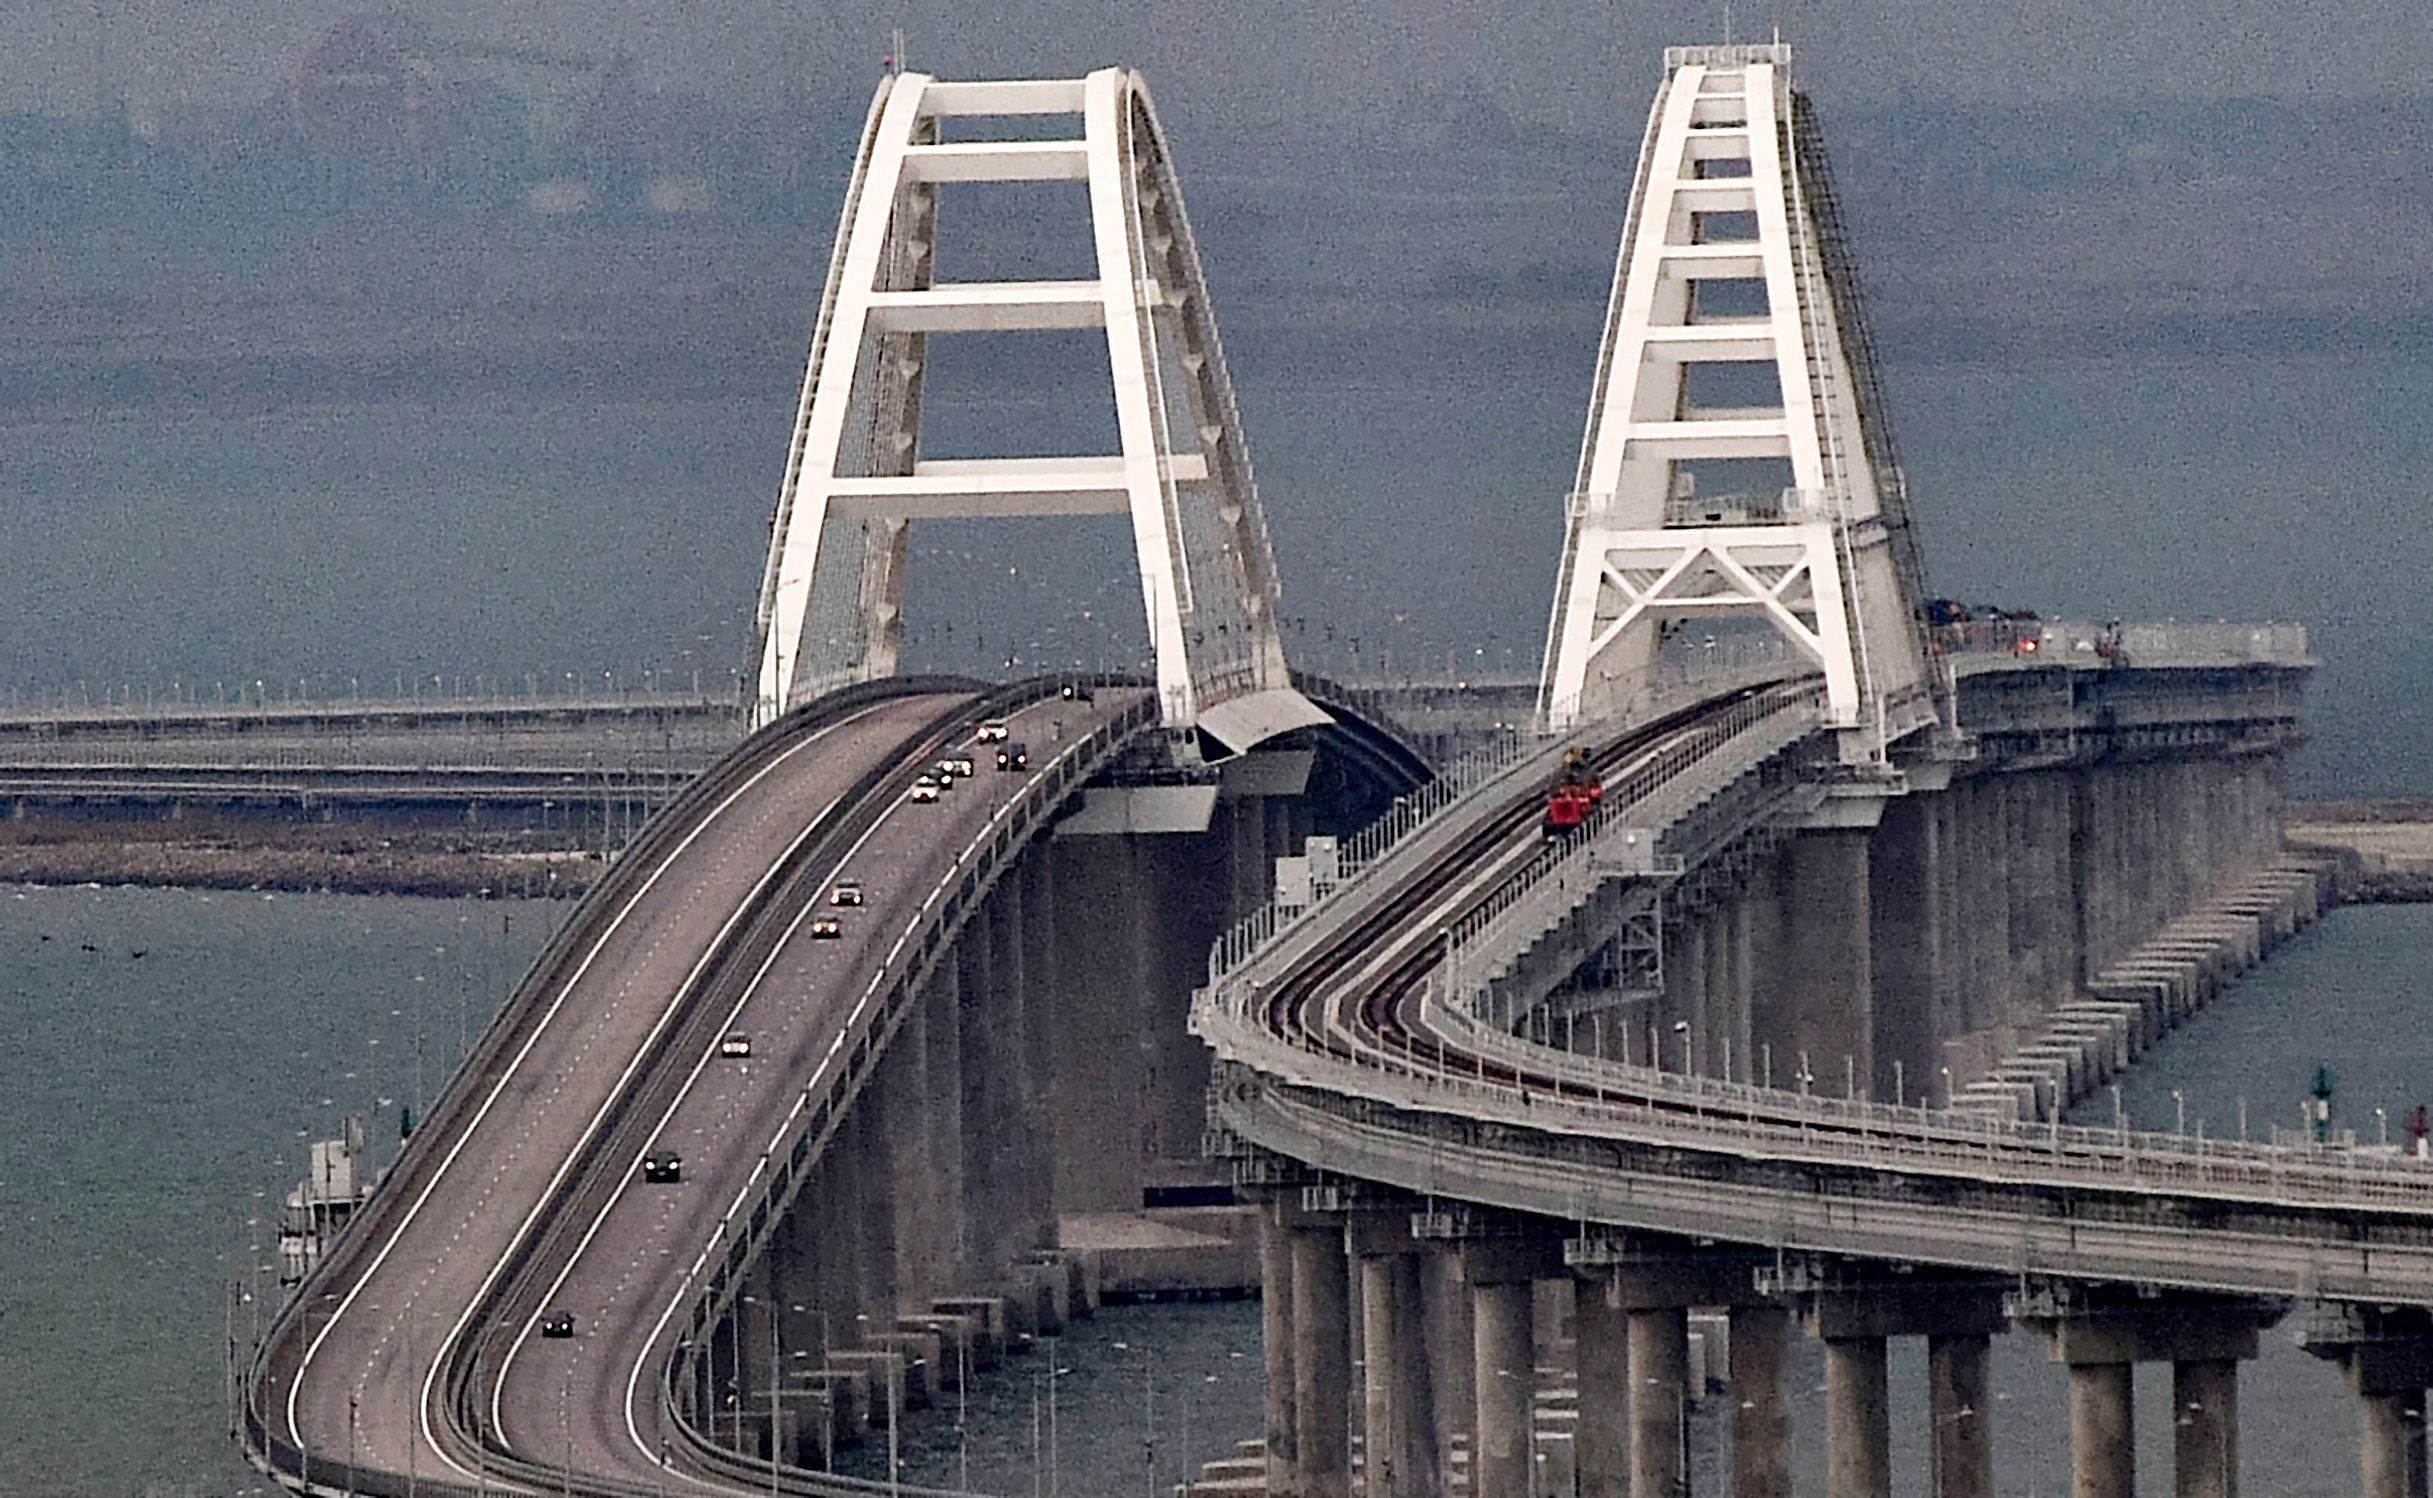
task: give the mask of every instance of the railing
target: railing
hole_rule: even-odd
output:
[[[1932,638],[1946,653],[2037,656],[2058,664],[2163,668],[2250,665],[2312,666],[2307,626],[2288,622],[2096,622],[2089,620],[2045,619],[1977,619],[1932,627]]]
[[[865,1084],[923,978],[1009,860],[1041,823],[1124,742],[1158,722],[1157,703],[1146,696],[1058,753],[1011,801],[999,808],[951,860],[947,874],[924,900],[876,972],[831,1051],[843,1064],[814,1075],[763,1152],[745,1191],[722,1214],[687,1270],[672,1303],[689,1304],[685,1337],[694,1347],[707,1347],[707,1330],[736,1290],[757,1244],[791,1202],[852,1099]],[[676,1393],[680,1358],[670,1357],[661,1411],[699,1451],[716,1451],[715,1443],[683,1421]],[[872,1485],[822,1477],[820,1491],[875,1491]]]
[[[1516,955],[1560,913],[1586,899],[1599,882],[1593,865],[1611,859],[1616,843],[1644,838],[1646,845],[1632,850],[1655,867],[1655,844],[1698,800],[1721,789],[1722,783],[1753,770],[1815,727],[1820,687],[1809,685],[1747,700],[1674,739],[1611,785],[1579,835],[1543,845],[1518,872],[1450,927],[1447,967],[1483,995],[1487,968]]]
[[[1791,60],[1790,44],[1777,42],[1766,44],[1737,44],[1669,47],[1664,50],[1664,65],[1668,74],[1685,66],[1701,66],[1713,68],[1735,68],[1758,64],[1788,66]]]

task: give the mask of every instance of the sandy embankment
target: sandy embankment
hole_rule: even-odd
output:
[[[2347,898],[2360,903],[2433,902],[2433,798],[2392,798],[2376,800],[2336,801],[2292,804],[2287,836],[2292,845],[2346,852],[2356,859],[2354,874],[2344,882]]]

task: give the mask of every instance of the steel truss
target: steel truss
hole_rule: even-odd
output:
[[[1541,709],[1553,730],[1632,710],[1647,694],[1666,632],[1723,615],[1762,619],[1826,676],[1828,716],[1848,761],[1879,762],[1891,741],[1936,719],[1938,693],[1924,647],[1922,579],[1908,535],[1905,494],[1889,443],[1818,140],[1787,77],[1787,46],[1673,48],[1648,127],[1621,248],[1597,379],[1572,499],[1541,688]],[[1789,482],[1731,493],[1697,493],[1696,464],[1779,464]],[[1769,386],[1772,394],[1747,404],[1730,392]]]
[[[1276,622],[1277,578],[1235,402],[1172,161],[1145,87],[1135,72],[1106,68],[1074,81],[944,82],[913,72],[884,78],[873,102],[843,212],[776,511],[757,617],[759,661],[756,721],[766,721],[825,691],[897,670],[909,525],[922,518],[1109,514],[1130,517],[1164,720],[1171,728],[1201,727],[1232,749],[1325,717],[1291,689]],[[1103,329],[1120,451],[1050,458],[930,459],[921,452],[922,382],[929,338],[940,333]],[[1075,182],[1085,187],[1097,273],[1089,279],[950,283],[934,279],[940,188],[952,183]],[[985,138],[1008,117],[1078,116],[1079,133],[1061,138]]]

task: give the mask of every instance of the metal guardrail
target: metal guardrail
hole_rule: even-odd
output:
[[[906,931],[864,990],[878,1001],[837,1042],[843,1061],[826,1080],[805,1088],[752,1173],[758,1191],[729,1205],[686,1273],[677,1298],[692,1301],[679,1339],[706,1348],[706,1332],[740,1288],[740,1275],[802,1185],[853,1099],[864,1085],[938,958],[1036,828],[1127,741],[1160,722],[1156,699],[1145,695],[1091,734],[1068,745],[953,856],[947,878],[922,902]],[[682,1417],[679,1359],[671,1358],[660,1391],[663,1415],[691,1447],[711,1461],[733,1456]],[[796,1492],[851,1494],[886,1490],[883,1486],[827,1474],[796,1473]],[[766,1462],[752,1466],[755,1482],[769,1472]],[[905,1487],[901,1491],[937,1498],[937,1491]]]
[[[2289,622],[2194,622],[2160,621],[2100,623],[2082,619],[1985,619],[1933,626],[1931,637],[1947,654],[1958,656],[2006,655],[2037,658],[2041,663],[2090,667],[2193,668],[2259,665],[2306,667],[2313,665],[2306,625]]]
[[[1620,715],[1563,735],[1519,734],[1455,760],[1417,794],[1398,799],[1392,812],[1340,843],[1337,878],[1322,887],[1319,898],[1307,906],[1270,901],[1219,937],[1209,956],[1209,982],[1214,985],[1294,932],[1342,893],[1364,883],[1369,871],[1452,808],[1500,784],[1517,783],[1523,771],[1549,778],[1565,750],[1614,734],[1617,724],[1656,717],[1712,696],[1784,677],[1792,671],[1779,647],[1748,651],[1726,650],[1663,678],[1651,692]]]
[[[1614,861],[1615,846],[1627,842],[1653,873],[1659,866],[1656,847],[1666,831],[1695,805],[1741,775],[1749,773],[1816,727],[1821,686],[1813,684],[1742,701],[1718,719],[1700,723],[1611,785],[1579,835],[1546,844],[1526,865],[1452,926],[1446,968],[1484,988],[1486,970],[1497,961],[1516,955],[1561,912],[1584,901],[1600,880],[1592,865]]]

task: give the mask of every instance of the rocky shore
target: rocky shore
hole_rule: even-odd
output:
[[[2347,903],[2433,903],[2433,797],[2404,797],[2294,803],[2290,809],[2288,838],[2292,846],[2329,852],[2342,856],[2341,896]]]

